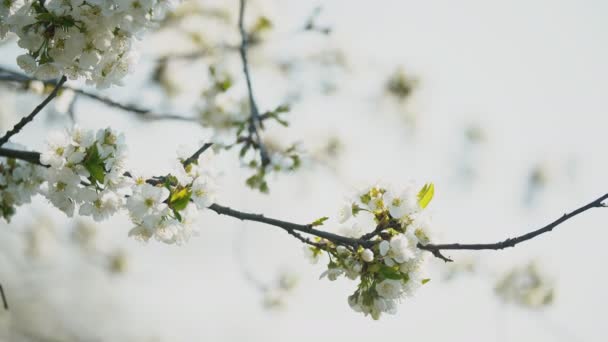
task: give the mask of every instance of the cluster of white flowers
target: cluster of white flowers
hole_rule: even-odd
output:
[[[7,222],[14,215],[16,207],[31,201],[31,197],[38,193],[40,186],[44,180],[44,170],[41,168],[29,163],[10,158],[0,158],[0,214]],[[24,148],[11,143],[7,143],[3,147],[24,150]]]
[[[71,217],[74,213],[76,206],[79,205],[79,214],[93,217],[97,222],[106,219],[122,208],[124,195],[130,180],[124,176],[124,164],[126,148],[123,135],[118,135],[109,128],[101,129],[96,132],[82,129],[76,126],[71,131],[55,132],[50,134],[47,140],[47,148],[40,156],[41,163],[49,166],[46,177],[47,184],[43,189],[43,193],[51,203]]]
[[[210,151],[187,163],[185,153],[178,159],[173,173],[166,176],[147,178],[133,176],[124,169],[126,150],[123,134],[117,134],[109,128],[93,131],[75,127],[71,130],[51,133],[47,140],[47,147],[40,156],[40,162],[50,167],[46,169],[16,162],[13,158],[1,164],[0,193],[6,219],[14,212],[13,207],[27,201],[39,190],[55,206],[71,217],[77,208],[80,215],[90,216],[97,221],[101,221],[126,208],[135,226],[128,234],[146,242],[151,237],[166,243],[184,243],[195,233],[195,220],[199,211],[214,203],[216,186],[209,164]]]
[[[52,79],[64,74],[71,79],[85,78],[89,83],[101,88],[116,84],[126,75],[135,60],[136,54],[133,48],[136,39],[149,27],[164,16],[167,10],[173,7],[175,0],[49,0],[45,1],[27,0],[5,0],[0,2],[0,39],[4,38],[8,32],[14,32],[19,38],[18,45],[29,52],[18,57],[17,62],[22,69],[40,79]]]
[[[430,280],[423,277],[423,264],[426,253],[417,247],[417,243],[426,244],[430,242],[429,223],[428,216],[423,211],[432,198],[434,190],[433,184],[427,184],[418,192],[411,186],[406,187],[403,191],[395,193],[383,187],[375,186],[362,190],[340,210],[340,222],[354,221],[362,215],[372,215],[375,224],[365,235],[357,222],[342,230],[342,236],[360,239],[362,243],[357,246],[336,244],[324,239],[318,239],[318,246],[306,247],[308,254],[315,260],[326,252],[330,257],[327,269],[321,276],[335,281],[341,274],[352,280],[360,279],[357,290],[348,298],[348,302],[353,310],[378,319],[382,313],[395,314],[397,303],[414,292],[420,286]]]
[[[215,202],[216,186],[211,168],[209,166],[210,159],[214,156],[210,150],[184,167],[184,161],[189,157],[183,152],[174,167],[174,173],[167,176],[154,178],[154,184],[147,182],[145,178],[141,177],[136,178],[132,193],[126,204],[133,222],[137,226],[130,231],[129,235],[146,242],[152,237],[162,242],[180,244],[187,241],[191,236],[197,233],[196,224],[199,211],[208,207]]]

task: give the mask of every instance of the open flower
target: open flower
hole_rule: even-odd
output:
[[[399,299],[403,291],[402,281],[400,280],[386,279],[381,282],[377,284],[375,288],[378,294],[382,297],[386,299]]]
[[[68,155],[72,152],[73,148],[71,145],[71,139],[66,133],[62,132],[53,132],[48,136],[47,141],[47,148],[41,154],[40,158],[40,162],[45,165],[48,165],[54,168],[61,168],[66,162]]]
[[[95,194],[92,199],[84,203],[80,206],[79,215],[92,216],[95,221],[101,221],[107,219],[121,208],[122,204],[122,200],[116,193],[109,191],[102,191]]]
[[[214,203],[215,199],[215,189],[214,185],[210,179],[204,176],[200,176],[193,181],[192,188],[192,200],[200,210],[207,207]]]
[[[407,216],[414,214],[420,210],[417,197],[417,192],[411,187],[406,187],[404,190],[397,194],[388,191],[385,195],[385,199],[390,215],[394,218],[398,219],[402,219]]]
[[[169,191],[163,187],[157,187],[147,183],[136,185],[131,196],[127,199],[127,207],[131,215],[135,220],[143,222],[144,225],[149,226],[155,226],[158,221],[168,212],[168,206],[164,202],[169,196]]]
[[[385,264],[389,266],[393,266],[396,262],[400,264],[410,260],[415,257],[415,244],[411,237],[405,234],[401,234],[392,238],[389,242],[385,240],[382,241],[379,246],[380,253],[384,258]]]

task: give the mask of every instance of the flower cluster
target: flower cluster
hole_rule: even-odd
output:
[[[31,197],[38,193],[40,186],[44,180],[44,170],[32,164],[10,158],[0,158],[0,214],[5,220],[9,221],[16,211],[16,207],[31,201]],[[3,145],[7,148],[14,148],[22,150],[24,149],[11,143]]]
[[[71,217],[78,205],[80,215],[92,216],[96,221],[104,220],[118,211],[123,206],[125,189],[128,185],[128,179],[124,175],[124,162],[126,149],[123,135],[118,135],[109,128],[101,129],[96,132],[82,129],[76,126],[70,131],[52,133],[47,140],[47,149],[40,155],[40,162],[45,165],[50,165],[46,177],[47,183],[43,193],[51,203]]]
[[[136,226],[128,234],[146,242],[153,236],[158,240],[170,244],[175,243],[180,244],[186,241],[193,235],[197,233],[196,226],[196,221],[199,211],[211,205],[215,201],[216,186],[211,172],[208,166],[209,157],[213,155],[209,152],[188,163],[188,157],[184,156],[177,161],[173,174],[148,180],[142,177],[136,178],[132,194],[128,199],[126,204],[133,222]]]
[[[215,199],[216,187],[212,170],[208,165],[213,152],[198,153],[196,158],[188,157],[184,152],[176,162],[174,172],[164,176],[148,178],[134,176],[124,169],[126,150],[123,136],[108,128],[95,131],[82,129],[77,126],[70,130],[51,133],[47,139],[47,146],[38,159],[46,168],[8,158],[0,161],[0,212],[7,221],[14,214],[16,206],[29,202],[33,195],[41,193],[56,207],[72,218],[75,212],[84,216],[90,216],[96,221],[103,220],[126,208],[135,226],[128,234],[146,242],[152,237],[169,244],[186,242],[196,231],[194,223],[199,211],[212,205]]]
[[[422,212],[432,198],[435,186],[427,184],[418,192],[410,185],[400,192],[392,192],[384,187],[376,186],[364,189],[348,202],[340,212],[340,222],[355,221],[369,215],[374,222],[374,227],[365,234],[357,222],[353,222],[351,226],[343,230],[342,236],[353,238],[359,242],[352,244],[335,243],[324,239],[318,239],[316,246],[306,246],[307,253],[315,259],[326,253],[330,259],[326,270],[321,277],[326,277],[330,280],[334,280],[343,275],[352,280],[360,279],[357,289],[347,300],[352,309],[377,319],[384,313],[395,314],[397,302],[410,295],[421,285],[430,280],[422,276],[425,253],[416,246],[420,243],[425,244],[430,242],[428,216]]]
[[[141,36],[144,30],[163,17],[168,8],[173,7],[173,0],[50,0],[46,1],[22,0],[8,0],[0,2],[0,40],[9,32],[15,33],[19,38],[18,45],[29,52],[18,57],[17,62],[22,69],[40,79],[52,79],[64,74],[71,79],[85,78],[89,83],[101,88],[116,84],[126,75],[135,58],[135,53],[132,48],[137,37]]]

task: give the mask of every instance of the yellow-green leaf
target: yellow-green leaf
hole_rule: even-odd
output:
[[[423,187],[419,192],[417,196],[418,197],[418,201],[421,208],[426,208],[432,199],[434,195],[434,184],[432,183],[428,183],[423,186]]]
[[[323,225],[324,222],[330,218],[327,217],[322,217],[314,221],[311,225],[314,226],[319,226]]]
[[[176,210],[180,210],[185,209],[190,199],[191,195],[191,191],[187,188],[184,188],[177,190],[171,194],[169,202],[170,207]]]

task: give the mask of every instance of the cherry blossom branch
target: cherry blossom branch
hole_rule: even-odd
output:
[[[11,130],[7,131],[5,135],[0,138],[0,147],[4,145],[13,136],[17,134],[30,122],[31,122],[40,111],[57,96],[58,91],[67,80],[66,76],[62,76],[58,83],[55,86],[51,93],[37,106],[34,109],[30,114],[22,118]]]
[[[239,49],[248,91],[250,110],[249,127],[249,134],[250,138],[256,137],[254,138],[260,153],[262,167],[264,167],[270,163],[270,159],[267,151],[261,139],[258,127],[263,129],[263,123],[260,117],[259,111],[254,97],[250,73],[249,69],[247,52],[249,37],[244,27],[244,15],[246,4],[246,0],[240,0],[239,16],[238,23],[239,30],[241,37],[241,43]]]
[[[377,242],[370,240],[370,236],[375,236],[378,229],[371,233],[364,235],[359,238],[352,238],[317,229],[315,223],[300,224],[267,217],[262,214],[249,213],[237,210],[215,203],[208,208],[218,214],[233,217],[243,221],[250,221],[262,223],[280,228],[304,243],[318,247],[324,244],[310,240],[301,234],[305,234],[325,239],[335,244],[355,249],[360,246],[365,247],[370,247]],[[417,248],[431,252],[435,256],[447,262],[453,261],[440,252],[446,250],[501,250],[509,247],[513,247],[519,244],[551,231],[561,224],[582,213],[594,208],[607,207],[603,202],[608,198],[608,193],[564,215],[543,227],[525,234],[494,243],[470,244],[453,243],[445,244],[417,244]],[[40,152],[19,151],[10,149],[0,148],[0,156],[23,160],[40,166]],[[207,143],[194,153],[193,156],[184,161],[184,166],[188,164],[211,146],[211,143]],[[159,183],[159,179],[150,179],[151,184]]]

